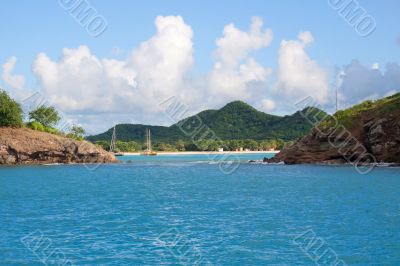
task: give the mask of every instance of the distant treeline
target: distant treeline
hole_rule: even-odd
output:
[[[155,142],[173,144],[180,140],[187,142],[198,138],[207,132],[211,132],[220,139],[225,140],[243,140],[250,139],[255,140],[260,143],[264,140],[276,140],[293,141],[302,137],[308,133],[313,126],[304,116],[305,112],[310,117],[325,117],[326,113],[316,108],[307,108],[287,116],[278,116],[264,113],[241,101],[236,101],[230,103],[218,110],[206,110],[199,113],[197,115],[186,118],[168,127],[162,126],[135,124],[119,124],[115,126],[117,139],[123,141],[129,141],[142,142],[145,138],[145,133],[147,129],[151,130],[152,138]],[[93,142],[100,141],[110,141],[114,130],[113,127],[103,133],[87,137],[88,140]]]
[[[250,139],[245,140],[228,140],[222,141],[206,140],[194,142],[179,140],[173,143],[158,142],[153,144],[152,148],[157,151],[218,151],[221,147],[225,151],[232,151],[249,150],[253,151],[264,150],[279,150],[288,145],[294,144],[292,140],[286,142],[280,139],[274,140],[268,140],[258,141]],[[136,152],[144,150],[146,147],[144,143],[140,143],[133,141],[116,141],[116,151],[125,152]],[[98,141],[93,142],[106,150],[110,150],[110,141]]]

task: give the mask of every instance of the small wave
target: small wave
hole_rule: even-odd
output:
[[[378,163],[374,165],[377,167],[392,167],[390,168],[396,167],[400,167],[400,164],[396,163]]]
[[[268,165],[284,165],[285,163],[283,161],[275,163],[264,162],[263,160],[251,160],[247,162],[251,164],[255,164],[259,165],[257,164]]]
[[[191,161],[187,163],[194,164],[207,164],[210,162],[206,160],[202,160],[204,161]]]
[[[234,161],[230,160],[232,161],[222,160],[219,161],[217,160],[213,161],[209,161],[208,164],[212,165],[217,164],[230,164],[245,163],[242,161]]]

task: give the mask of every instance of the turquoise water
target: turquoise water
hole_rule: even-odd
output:
[[[218,163],[210,162],[205,155],[190,156],[124,157],[124,163],[112,165],[103,165],[90,171],[83,165],[55,166],[0,167],[0,265],[38,265],[42,263],[63,265],[314,265],[315,261],[320,265],[327,265],[334,261],[349,265],[398,265],[400,261],[400,168],[377,168],[367,175],[360,175],[351,167],[264,165],[256,165],[244,163],[248,159],[261,159],[264,155],[251,155],[241,156],[243,163],[230,175],[222,174]]]

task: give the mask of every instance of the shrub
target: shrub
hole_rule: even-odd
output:
[[[22,110],[20,106],[16,101],[9,97],[9,96],[5,91],[0,89],[0,127],[21,127],[23,124],[22,114],[23,114]]]
[[[43,131],[48,133],[60,135],[61,133],[60,134],[59,130],[56,129],[51,127],[46,127],[45,125],[44,129],[45,130]]]
[[[36,121],[32,121],[32,122],[27,123],[27,127],[32,129],[35,130],[39,131],[43,131],[45,130],[44,126],[40,123]]]
[[[71,133],[69,133],[65,135],[67,136],[65,137],[73,139],[80,141],[83,141],[84,139],[84,137],[77,136]]]

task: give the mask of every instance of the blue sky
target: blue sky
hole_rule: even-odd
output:
[[[400,34],[397,26],[400,22],[399,10],[400,3],[394,0],[378,1],[357,1],[377,20],[377,28],[370,37],[362,38],[324,1],[305,1],[297,3],[293,1],[225,1],[198,1],[197,3],[185,1],[148,1],[140,3],[136,1],[89,1],[106,19],[109,26],[105,33],[97,38],[90,37],[86,32],[56,1],[17,1],[3,1],[0,29],[3,39],[0,54],[2,63],[11,56],[17,56],[20,62],[19,68],[30,73],[30,64],[39,52],[45,52],[54,57],[58,57],[63,47],[74,47],[84,44],[89,46],[95,54],[104,57],[112,56],[112,48],[118,47],[127,52],[154,33],[154,18],[159,15],[181,15],[194,30],[195,53],[198,71],[206,71],[212,63],[210,57],[215,47],[215,41],[220,35],[225,24],[234,23],[237,27],[247,29],[251,16],[259,16],[263,18],[266,26],[272,28],[275,36],[270,51],[259,53],[260,62],[276,65],[276,51],[279,45],[279,40],[295,38],[300,31],[311,31],[316,41],[309,52],[320,62],[342,65],[355,58],[366,64],[372,64],[376,62],[383,64],[390,61],[399,61],[399,46],[395,43]]]
[[[58,1],[17,1],[2,1],[2,14],[0,18],[0,32],[2,39],[0,54],[0,63],[4,64],[12,57],[18,58],[12,73],[25,76],[24,87],[28,90],[42,90],[44,85],[32,71],[32,66],[39,53],[44,53],[56,63],[62,56],[64,48],[75,49],[82,45],[87,46],[92,54],[99,58],[125,60],[137,48],[156,34],[155,22],[156,16],[181,16],[192,31],[193,54],[194,62],[189,76],[195,76],[193,84],[207,83],[201,78],[207,76],[216,62],[215,53],[217,48],[216,40],[223,36],[224,27],[232,22],[237,29],[245,32],[249,30],[252,17],[258,17],[264,22],[263,29],[271,29],[273,33],[273,40],[263,48],[248,50],[248,56],[254,58],[260,65],[270,68],[273,74],[279,70],[278,59],[281,40],[296,40],[300,32],[311,32],[314,41],[305,48],[307,55],[329,74],[329,85],[335,80],[335,71],[349,65],[355,59],[359,60],[361,66],[368,68],[377,63],[383,74],[385,65],[390,62],[399,63],[400,46],[396,41],[400,36],[400,18],[399,14],[400,2],[395,0],[377,1],[358,1],[359,5],[376,20],[376,29],[367,37],[362,37],[325,1],[200,1],[194,2],[173,0],[169,1],[87,1],[106,19],[108,26],[104,33],[96,38],[91,37],[68,12],[61,7]],[[87,125],[89,120],[79,120],[77,115],[96,114],[95,108],[73,110],[65,108],[64,112],[77,122]],[[206,107],[220,107],[224,101],[223,96],[220,102],[205,104],[197,105],[192,111]],[[153,114],[146,114],[154,123],[163,121],[160,115]],[[7,90],[11,91],[13,87],[2,79],[0,85]],[[272,77],[263,85],[273,87],[277,77]],[[265,92],[270,100],[277,102],[278,96],[272,96]],[[286,113],[283,109],[275,108],[271,113]],[[139,118],[132,118],[128,122],[144,122]],[[248,101],[257,105],[256,100],[244,97]],[[108,124],[113,124],[114,120],[110,118]],[[94,126],[88,125],[90,127],[97,130]],[[105,110],[98,110],[99,114]]]

